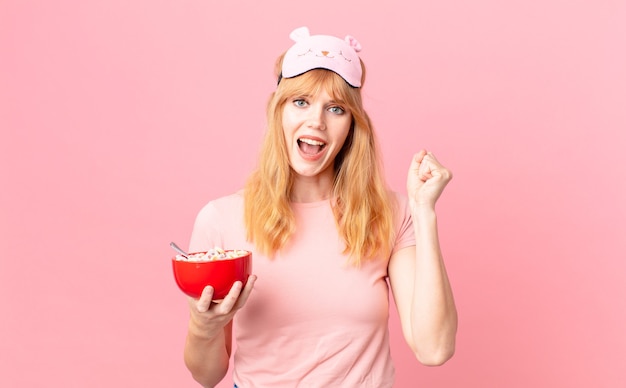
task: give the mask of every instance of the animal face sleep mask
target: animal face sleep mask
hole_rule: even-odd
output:
[[[361,86],[362,69],[357,52],[361,51],[361,46],[356,39],[348,35],[343,40],[334,36],[322,35],[315,35],[311,36],[307,27],[300,27],[291,32],[290,38],[296,42],[286,53],[283,60],[281,77],[288,78],[295,77],[313,69],[321,68],[330,70],[338,74],[350,85],[357,88]]]

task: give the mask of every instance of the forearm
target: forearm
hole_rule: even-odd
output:
[[[457,314],[452,291],[445,267],[440,248],[436,213],[432,207],[414,207],[412,213],[414,225],[416,242],[416,256],[414,290],[411,313],[411,322],[415,352],[423,363],[437,365],[442,363],[451,357],[454,352],[457,326]]]
[[[194,379],[204,387],[213,387],[219,383],[227,373],[229,365],[229,354],[226,344],[225,333],[223,332],[212,338],[194,328],[192,322],[190,324],[186,339],[184,351],[184,358],[186,366],[191,373]]]

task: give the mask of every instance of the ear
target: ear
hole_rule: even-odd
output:
[[[305,27],[300,27],[294,30],[290,33],[289,37],[296,42],[308,38],[310,35],[308,28],[304,26]]]
[[[362,48],[359,42],[353,37],[349,35],[348,34],[345,38],[345,41],[353,48],[355,52],[360,52]]]

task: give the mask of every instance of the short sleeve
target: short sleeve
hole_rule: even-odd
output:
[[[415,237],[412,219],[407,197],[398,193],[394,193],[396,205],[394,215],[395,237],[395,241],[392,250],[392,254],[403,248],[415,245]]]

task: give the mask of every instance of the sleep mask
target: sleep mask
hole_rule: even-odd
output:
[[[341,76],[347,83],[356,88],[361,86],[362,69],[358,53],[362,47],[356,39],[348,34],[343,40],[334,36],[322,35],[310,35],[308,27],[300,27],[291,32],[290,38],[296,42],[284,55],[282,66],[281,78],[293,78],[310,70],[320,68],[330,70]]]

